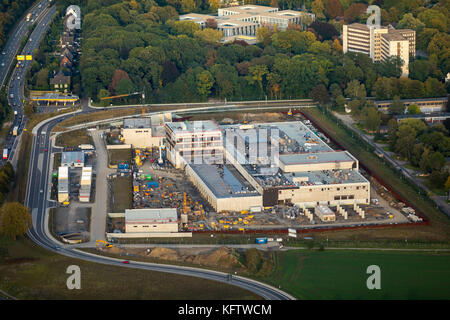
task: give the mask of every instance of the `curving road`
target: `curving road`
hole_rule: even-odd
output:
[[[33,227],[29,230],[28,235],[34,242],[47,249],[66,256],[93,262],[124,267],[171,273],[202,278],[217,281],[234,285],[250,291],[268,300],[290,300],[295,298],[288,294],[278,289],[260,282],[238,276],[232,276],[231,282],[229,279],[229,274],[209,270],[186,267],[130,261],[130,264],[123,264],[124,260],[95,255],[67,247],[63,247],[49,235],[48,226],[48,208],[51,204],[48,200],[49,181],[51,173],[49,169],[51,148],[50,133],[54,126],[59,122],[73,116],[72,114],[65,114],[51,119],[44,123],[42,123],[33,129],[33,137],[32,152],[30,160],[29,175],[25,205],[29,207],[32,213],[33,221]],[[93,111],[84,110],[73,114],[89,113]]]

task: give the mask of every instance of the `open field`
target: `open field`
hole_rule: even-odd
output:
[[[107,150],[108,154],[109,164],[112,165],[117,165],[120,163],[124,162],[130,165],[131,165],[131,160],[132,154],[131,149],[109,149],[111,150]]]
[[[323,232],[320,236],[338,240],[364,240],[368,241],[372,240],[389,239],[406,239],[414,241],[427,241],[450,242],[450,220],[442,213],[436,209],[432,201],[422,192],[419,194],[418,190],[408,182],[400,178],[397,172],[390,168],[368,148],[361,142],[346,131],[342,125],[337,126],[336,122],[331,120],[317,109],[309,109],[304,111],[306,115],[318,123],[323,130],[341,144],[344,148],[357,157],[360,161],[364,165],[375,174],[382,179],[427,217],[430,222],[430,226],[411,226],[390,228],[370,229],[361,229]]]
[[[275,263],[275,269],[270,276],[262,280],[275,286],[281,285],[281,289],[285,290],[300,299],[450,299],[450,271],[448,267],[450,263],[450,254],[442,254],[361,252],[353,251],[298,251],[278,252],[274,253]],[[368,290],[366,284],[367,279],[370,275],[366,273],[367,267],[371,265],[378,265],[381,270],[381,290]]]
[[[37,246],[27,239],[12,241],[0,239],[0,289],[13,296],[20,299],[153,299],[170,300],[175,299],[222,300],[259,299],[259,297],[247,291],[226,284],[195,278],[150,271],[136,270],[86,262],[51,253]],[[81,270],[81,290],[67,290],[66,283],[68,276],[66,270],[69,265],[78,265]]]
[[[111,180],[111,185],[112,191],[110,194],[112,195],[111,204],[111,212],[116,213],[122,213],[126,211],[124,210],[132,207],[132,195],[131,191],[132,185],[132,177],[118,177]]]
[[[64,147],[76,147],[81,144],[93,144],[93,142],[92,138],[85,129],[80,129],[82,130],[76,130],[63,133],[59,134],[56,139],[55,145],[57,146]]]

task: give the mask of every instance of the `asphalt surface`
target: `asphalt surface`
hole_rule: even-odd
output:
[[[23,113],[24,89],[24,79],[33,61],[20,61],[19,66],[16,67],[18,62],[16,56],[24,38],[27,34],[30,26],[35,25],[34,29],[21,52],[21,55],[32,55],[39,46],[39,44],[56,12],[56,6],[48,8],[48,0],[44,0],[37,3],[29,12],[33,14],[29,22],[25,16],[19,23],[12,33],[0,57],[0,79],[3,86],[9,69],[14,64],[14,68],[7,89],[7,94],[8,102],[14,113],[14,118],[11,130],[6,140],[5,140],[3,153],[7,148],[6,159],[4,153],[0,161],[0,167],[5,161],[13,159],[18,143],[18,138],[24,129],[26,122],[26,118]],[[17,127],[17,133],[12,131]]]

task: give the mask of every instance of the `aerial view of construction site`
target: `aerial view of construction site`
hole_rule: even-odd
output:
[[[359,161],[355,156],[333,144],[328,138],[299,113],[287,115],[275,114],[273,122],[224,119],[220,121],[211,120],[175,121],[170,113],[128,118],[94,128],[65,133],[80,137],[79,141],[74,140],[70,147],[65,147],[54,168],[54,197],[60,204],[56,209],[54,233],[71,244],[92,240],[93,233],[111,242],[143,242],[194,237],[201,234],[283,234],[292,236],[308,230],[420,223],[424,220],[414,209],[395,197],[385,186],[359,166]],[[104,199],[95,199],[96,188],[105,188],[107,197],[104,215],[104,230],[91,230],[91,238],[87,229],[91,207]],[[257,238],[263,242],[275,240],[270,238]],[[72,219],[71,223],[60,219]]]

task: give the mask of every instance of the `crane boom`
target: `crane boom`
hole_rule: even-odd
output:
[[[134,95],[143,93],[141,92],[133,92],[135,93],[124,94],[112,96],[100,98],[100,100],[104,100],[118,98]]]

